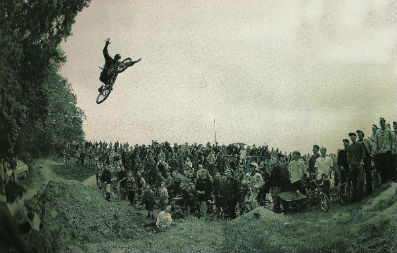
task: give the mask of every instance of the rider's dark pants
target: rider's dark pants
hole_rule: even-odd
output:
[[[352,183],[353,191],[353,200],[361,200],[363,197],[363,191],[364,177],[364,173],[363,169],[361,165],[356,166],[352,166],[351,164],[350,171],[350,179]]]
[[[106,83],[106,80],[108,80],[108,76],[107,71],[103,70],[100,75],[100,78],[99,78],[101,82]]]

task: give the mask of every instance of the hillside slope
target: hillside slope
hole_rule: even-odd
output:
[[[248,214],[228,223],[225,230],[226,236],[225,251],[244,252],[397,252],[397,201],[397,183],[384,185],[371,196],[363,201],[345,206],[333,205],[328,213],[324,213],[318,209],[309,209],[303,212],[287,215],[276,214],[261,207]]]

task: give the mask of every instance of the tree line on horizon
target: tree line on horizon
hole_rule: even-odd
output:
[[[1,0],[0,5],[0,141],[0,159],[5,159],[26,154],[34,155],[47,154],[63,148],[68,141],[80,141],[84,139],[84,133],[82,129],[82,123],[85,116],[83,111],[76,106],[76,97],[69,82],[59,74],[60,66],[66,61],[66,57],[59,47],[60,43],[71,35],[71,28],[78,13],[89,5],[90,0]]]

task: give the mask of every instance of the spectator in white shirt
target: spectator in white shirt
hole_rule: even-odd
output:
[[[299,190],[300,193],[306,194],[306,192],[304,180],[306,176],[305,164],[304,163],[300,158],[301,155],[299,151],[294,151],[293,154],[293,160],[289,163],[288,167],[290,180],[291,184],[291,187],[293,191]]]
[[[334,168],[334,164],[332,158],[326,156],[327,150],[325,147],[321,147],[320,150],[321,155],[318,159],[317,157],[315,165],[316,171],[316,179],[319,180],[323,179],[324,181],[323,183],[324,191],[329,197],[330,189],[330,175],[332,171]]]

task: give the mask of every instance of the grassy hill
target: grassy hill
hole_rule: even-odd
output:
[[[396,252],[397,248],[396,236],[397,232],[397,183],[385,185],[370,197],[360,202],[344,206],[334,205],[328,213],[323,213],[317,209],[309,209],[303,212],[289,215],[279,215],[261,207],[248,214],[226,224],[224,250],[232,252]]]

